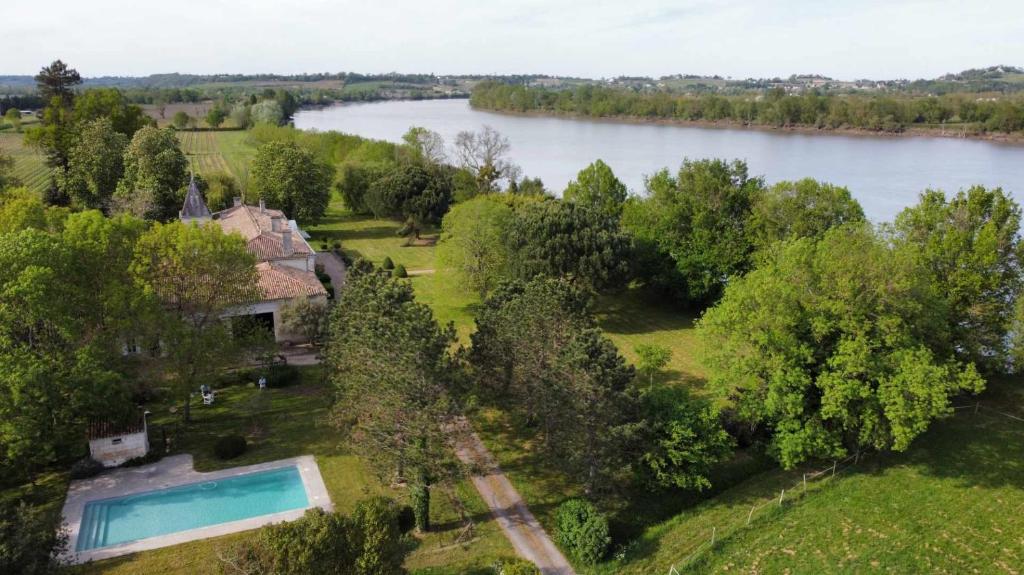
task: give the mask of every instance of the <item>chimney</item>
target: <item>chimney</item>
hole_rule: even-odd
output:
[[[271,231],[278,232],[282,231],[281,228],[281,218],[276,216],[272,216],[271,219]]]
[[[234,207],[238,207],[242,205],[242,199],[239,197],[234,197],[233,200],[233,205]]]
[[[263,198],[260,198],[259,205],[260,212],[261,214],[265,213],[265,202]]]
[[[281,230],[282,244],[283,254],[286,256],[291,256],[294,252],[293,244],[292,239],[292,231],[290,226],[286,226]]]

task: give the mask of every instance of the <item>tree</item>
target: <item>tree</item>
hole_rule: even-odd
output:
[[[364,200],[367,206],[377,217],[381,216],[405,220],[408,228],[417,238],[420,232],[426,225],[439,223],[451,204],[452,190],[451,176],[444,167],[426,167],[412,163],[397,166],[372,182],[369,187]]]
[[[515,277],[529,278],[539,274],[555,277],[565,277],[598,290],[624,285],[629,278],[629,265],[630,241],[620,230],[616,220],[591,208],[573,203],[553,200],[538,202],[526,202],[518,209],[510,227],[508,241],[512,252],[511,269]]]
[[[244,320],[236,319],[229,322],[222,319],[225,315],[244,316],[246,307],[262,296],[255,291],[257,284],[255,261],[241,236],[224,234],[217,226],[200,226],[174,222],[169,224],[155,223],[137,242],[131,267],[137,286],[155,300],[145,335],[151,341],[158,342],[163,353],[161,360],[172,380],[175,396],[182,401],[184,421],[189,421],[191,395],[221,369],[240,357],[250,346],[249,336],[260,337]]]
[[[144,112],[141,107],[130,103],[117,88],[100,88],[86,90],[76,97],[73,112],[73,119],[76,125],[80,126],[99,119],[104,118],[110,122],[114,130],[130,139],[140,128],[155,124]]]
[[[264,100],[250,107],[250,121],[253,125],[258,124],[279,125],[284,121],[285,116],[281,106],[276,100]]]
[[[414,153],[415,158],[428,164],[433,165],[439,165],[445,163],[447,159],[444,140],[441,135],[434,131],[429,130],[425,128],[413,126],[403,136],[403,141]]]
[[[445,266],[455,270],[461,277],[467,286],[477,291],[483,299],[503,278],[508,278],[508,264],[509,257],[506,239],[513,215],[512,209],[503,202],[497,201],[491,196],[479,196],[468,201],[457,204],[444,216],[437,254],[440,262]]]
[[[25,143],[42,151],[45,155],[49,166],[65,171],[69,165],[69,150],[74,141],[75,134],[71,108],[65,99],[54,96],[42,111],[39,124],[31,127],[26,132]]]
[[[236,180],[231,174],[223,172],[213,172],[202,175],[196,174],[195,180],[206,201],[208,208],[214,212],[220,211],[231,207],[235,198],[242,197]]]
[[[51,513],[42,506],[32,506],[24,502],[16,502],[6,498],[0,504],[0,572],[23,575],[48,575],[58,571],[62,565],[61,555],[67,550],[68,536],[66,528],[55,530]]]
[[[341,175],[336,186],[346,205],[352,212],[359,214],[369,214],[373,212],[368,204],[368,197],[370,188],[373,182],[387,174],[388,168],[374,164],[356,163],[347,163],[342,166]]]
[[[803,237],[820,238],[830,229],[844,224],[866,221],[862,208],[845,187],[840,187],[807,178],[794,182],[780,182],[761,192],[754,201],[749,223],[749,233],[755,250],[764,250],[776,241],[794,239]]]
[[[628,446],[638,428],[635,412],[635,397],[630,385],[634,372],[618,353],[614,345],[597,330],[588,312],[589,298],[586,292],[564,280],[539,277],[529,282],[505,282],[498,287],[484,303],[477,317],[469,359],[482,394],[499,402],[523,421],[529,422],[540,437],[539,450],[548,461],[582,483],[588,493],[600,489],[604,481],[628,466]]]
[[[820,242],[807,238],[784,243],[758,268],[730,282],[720,303],[706,312],[697,328],[705,347],[711,387],[734,407],[739,420],[773,430],[770,451],[787,469],[809,459],[843,457],[850,449],[904,450],[935,419],[951,413],[950,397],[962,392],[979,392],[985,385],[972,365],[956,362],[944,337],[947,310],[913,250],[894,248],[866,225],[850,225],[828,231]]]
[[[498,181],[511,175],[518,175],[516,166],[505,158],[511,148],[509,141],[492,127],[485,125],[480,132],[463,131],[458,133],[455,140],[455,150],[461,167],[470,170],[476,178],[478,191],[482,193],[496,191]]]
[[[43,67],[34,78],[41,98],[45,101],[50,102],[55,98],[60,98],[62,107],[70,107],[74,98],[73,87],[81,84],[82,80],[78,72],[58,59],[53,62],[48,66]]]
[[[60,227],[0,232],[0,365],[0,448],[0,466],[9,474],[19,477],[59,458],[79,454],[87,423],[93,419],[115,419],[131,410],[121,375],[116,369],[121,343],[139,314],[138,297],[127,270],[132,249],[143,223],[129,218],[109,219],[94,211],[70,214]],[[74,282],[59,281],[63,278],[75,278]]]
[[[126,202],[135,199],[144,200],[145,211],[139,215],[158,220],[170,220],[177,216],[183,196],[182,192],[188,181],[187,161],[179,146],[179,142],[173,130],[144,127],[136,132],[126,150],[124,157],[124,176],[118,184],[115,195]]]
[[[281,319],[283,326],[288,332],[301,335],[305,340],[317,344],[321,342],[327,331],[328,307],[326,303],[318,302],[309,299],[297,298],[281,308]]]
[[[20,111],[16,108],[12,107],[5,112],[4,117],[7,123],[19,133],[21,132],[21,115]]]
[[[286,575],[300,575],[309,573],[347,575],[396,575],[405,573],[402,564],[409,548],[403,544],[398,518],[399,510],[394,501],[383,497],[375,497],[357,502],[351,516],[325,512],[318,508],[309,509],[300,520],[267,525],[241,541],[218,553],[223,574],[251,575],[255,573],[272,573]]]
[[[206,124],[214,129],[218,129],[223,123],[227,117],[227,113],[218,106],[213,106],[207,113],[205,117]]]
[[[382,478],[408,479],[422,504],[414,506],[420,530],[429,530],[429,487],[437,480],[451,473],[451,455],[447,447],[448,437],[444,429],[451,421],[453,410],[449,393],[451,360],[447,352],[455,339],[453,326],[439,327],[429,307],[414,300],[412,286],[376,271],[351,273],[331,316],[325,355],[331,381],[337,390],[337,402],[333,411],[336,423],[350,442],[351,448],[367,459]]]
[[[653,381],[654,375],[665,367],[671,359],[672,352],[668,347],[652,344],[641,344],[633,348],[638,358],[637,369],[643,374],[648,376],[650,386],[653,388]]]
[[[129,143],[128,137],[115,130],[112,121],[105,116],[87,123],[81,127],[75,143],[70,151],[70,167],[67,173],[58,179],[58,184],[77,207],[109,210],[109,202],[124,172],[124,156]]]
[[[753,202],[763,187],[762,180],[748,178],[746,163],[740,162],[727,163],[721,160],[686,161],[674,177],[665,169],[649,178],[646,183],[648,195],[645,199],[627,202],[621,224],[635,239],[644,252],[638,258],[644,262],[645,278],[649,283],[669,288],[678,293],[689,305],[707,305],[719,297],[729,278],[745,272],[749,267],[752,248],[746,227]]]
[[[172,119],[172,123],[175,128],[179,130],[183,130],[188,127],[192,119],[190,115],[186,111],[180,110],[173,115]]]
[[[560,505],[557,511],[555,535],[558,542],[564,548],[577,560],[588,565],[596,564],[604,557],[611,542],[608,521],[590,502],[580,499],[569,499]]]
[[[230,113],[230,118],[232,123],[236,128],[243,129],[247,129],[251,124],[251,111],[250,106],[243,104],[236,104],[232,109]]]
[[[280,209],[295,219],[314,220],[324,215],[329,200],[334,171],[333,166],[319,159],[311,152],[293,142],[271,141],[260,146],[252,163],[251,172],[253,184],[258,194],[266,201],[268,206]]]
[[[17,186],[20,184],[19,180],[13,175],[14,163],[13,157],[5,153],[0,147],[0,196],[6,190]]]
[[[564,200],[588,206],[603,213],[608,216],[617,218],[621,215],[623,204],[628,196],[626,187],[614,174],[609,166],[599,159],[578,173],[577,178],[569,183],[563,194]]]
[[[667,387],[649,391],[643,398],[644,429],[639,435],[642,452],[639,458],[639,474],[649,484],[659,488],[673,488],[699,490],[710,488],[710,470],[713,465],[726,459],[732,454],[733,440],[721,425],[717,412],[709,405],[691,398],[684,388]]]
[[[1024,247],[1019,238],[1021,211],[1019,204],[998,188],[990,190],[977,186],[958,193],[949,199],[940,191],[925,191],[917,205],[906,209],[897,216],[894,227],[897,240],[917,250],[925,263],[925,271],[942,295],[949,314],[945,330],[952,335],[952,347],[963,362],[972,362],[985,373],[1004,372],[1008,365],[1007,335],[1014,313],[1014,303],[1022,293],[1021,270],[1024,263]]]

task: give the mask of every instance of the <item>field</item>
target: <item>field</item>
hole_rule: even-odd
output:
[[[25,186],[32,191],[41,193],[49,186],[51,169],[46,165],[44,156],[36,150],[23,144],[23,134],[9,132],[0,132],[0,151],[13,157],[14,163],[13,175]]]
[[[224,130],[222,131],[177,131],[182,150],[189,160],[191,168],[200,174],[225,173],[234,176],[244,191],[248,182],[249,164],[256,150],[247,143],[247,135],[246,131]]]
[[[350,512],[357,500],[381,493],[405,501],[405,490],[383,485],[358,457],[347,453],[327,419],[331,391],[320,382],[320,368],[304,368],[302,382],[299,386],[261,391],[246,386],[228,387],[221,389],[213,406],[193,406],[193,420],[178,446],[179,451],[193,453],[197,470],[207,471],[306,454],[314,454],[336,510]],[[420,539],[406,566],[415,573],[438,574],[487,573],[488,564],[502,556],[510,556],[514,553],[469,481],[461,481],[449,486],[435,488],[431,508],[435,529]],[[242,536],[235,534],[136,554],[95,563],[80,570],[85,574],[147,574],[167,572],[217,573],[216,550]],[[212,457],[212,445],[220,435],[239,432],[247,434],[251,447],[243,456],[226,462]],[[157,426],[164,425],[173,438],[179,416],[170,412],[168,402],[146,407],[154,412],[151,421]],[[474,521],[471,537],[464,534],[466,522],[452,501],[462,502],[466,517]]]

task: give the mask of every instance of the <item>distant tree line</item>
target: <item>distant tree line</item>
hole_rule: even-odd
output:
[[[597,117],[623,117],[718,122],[723,121],[746,125],[781,127],[811,127],[821,129],[851,128],[883,132],[900,132],[916,125],[934,127],[944,124],[967,124],[973,131],[1010,133],[1024,130],[1024,99],[1011,97],[983,98],[975,94],[953,94],[935,97],[876,94],[868,95],[825,95],[813,92],[791,96],[780,90],[768,90],[756,95],[729,96],[713,94],[694,96],[669,93],[664,91],[642,92],[589,85],[557,90],[485,81],[474,88],[471,98],[471,105],[484,109],[518,112],[536,111]]]

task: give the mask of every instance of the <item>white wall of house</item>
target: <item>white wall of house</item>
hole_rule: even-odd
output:
[[[117,436],[94,439],[89,441],[91,457],[106,467],[115,467],[133,458],[146,455],[149,450],[148,433],[145,431]]]
[[[303,342],[304,338],[299,334],[289,332],[283,328],[283,323],[281,315],[281,311],[291,300],[285,299],[260,302],[249,306],[234,308],[222,314],[222,318],[257,315],[268,313],[272,313],[274,320],[274,334],[275,342]],[[309,299],[317,303],[326,304],[327,300],[326,296],[316,296]]]

